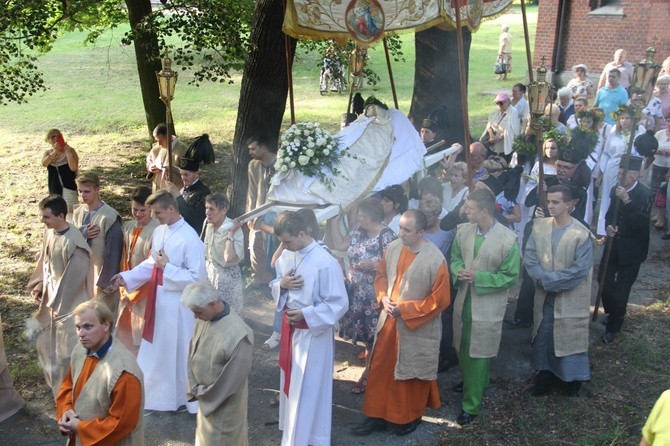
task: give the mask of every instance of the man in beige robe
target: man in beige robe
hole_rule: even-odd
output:
[[[438,248],[423,236],[428,223],[425,214],[418,210],[409,210],[402,214],[399,224],[400,228],[400,238],[390,243],[377,269],[374,286],[381,311],[376,330],[376,337],[371,356],[368,384],[362,410],[367,417],[362,423],[352,428],[354,435],[368,435],[375,431],[387,430],[387,422],[393,423],[395,436],[403,436],[415,432],[427,407],[435,409],[441,405],[437,381],[437,375],[441,325],[440,313],[450,304],[449,274],[444,257]]]
[[[123,244],[122,222],[119,213],[101,199],[100,192],[100,179],[96,173],[87,172],[77,178],[78,193],[83,204],[75,206],[72,221],[74,226],[78,227],[91,249],[91,260],[93,264],[93,271],[95,288],[95,295],[100,297],[115,315],[119,302],[119,292],[115,291],[107,293],[105,289],[110,285],[112,277],[119,273]]]
[[[41,200],[40,205],[43,221],[47,228],[44,245],[34,272],[26,288],[40,305],[35,317],[39,323],[39,331],[37,335],[37,346],[39,361],[43,369],[46,381],[56,395],[67,370],[72,349],[76,343],[76,333],[71,312],[74,307],[90,298],[92,294],[92,272],[90,266],[90,249],[80,232],[66,221],[67,204],[63,198],[57,195],[53,195]]]
[[[248,166],[248,184],[246,208],[247,213],[265,204],[270,182],[275,173],[274,166],[276,159],[277,146],[270,139],[263,136],[253,136],[247,140],[248,149],[251,160]],[[271,272],[267,269],[266,260],[267,255],[265,238],[272,236],[272,226],[259,217],[249,223],[249,245],[251,257],[251,265],[253,272],[253,284],[266,286],[273,278]]]
[[[235,312],[231,312],[228,304],[220,300],[220,293],[209,283],[195,283],[187,286],[181,297],[182,304],[192,310],[197,320],[189,350],[188,377],[188,398],[199,401],[199,410],[197,415],[196,446],[216,445],[237,446],[248,446],[247,410],[248,404],[248,377],[252,367],[253,332]]]
[[[184,186],[179,173],[178,163],[180,158],[186,153],[187,146],[176,138],[176,136],[171,136],[172,152],[172,170],[169,169],[169,155],[167,146],[168,136],[168,128],[166,124],[162,123],[157,125],[153,131],[153,136],[156,142],[147,155],[146,159],[147,179],[152,179],[152,191],[167,188],[169,180],[179,188]]]
[[[0,316],[0,423],[18,412],[21,408],[25,406],[25,402],[14,388],[12,379],[9,373],[8,364],[5,353],[4,342],[2,332],[2,320]]]
[[[579,394],[581,382],[590,379],[590,368],[588,355],[589,333],[589,317],[591,294],[591,281],[593,261],[593,238],[589,229],[570,215],[575,203],[570,188],[562,184],[550,187],[547,194],[547,205],[551,217],[536,219],[525,249],[524,262],[530,276],[536,283],[532,366],[539,371],[536,381],[530,392],[533,396],[548,394],[559,381],[564,382],[568,395],[575,396]]]

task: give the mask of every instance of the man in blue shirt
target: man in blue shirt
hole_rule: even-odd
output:
[[[607,78],[607,83],[605,87],[598,90],[595,101],[594,106],[602,109],[605,113],[604,121],[611,125],[617,124],[611,114],[611,113],[619,108],[619,106],[627,103],[629,98],[627,91],[620,85],[621,73],[619,69],[614,68],[609,71]]]

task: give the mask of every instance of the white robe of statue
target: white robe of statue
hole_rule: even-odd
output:
[[[404,182],[416,172],[424,167],[423,157],[427,151],[418,133],[409,120],[399,111],[395,109],[386,110],[377,106],[368,106],[365,114],[335,135],[338,141],[340,151],[346,150],[352,157],[342,156],[341,161],[337,168],[341,171],[340,175],[328,177],[334,183],[329,187],[316,179],[293,170],[287,173],[279,172],[273,177],[271,186],[267,196],[267,200],[295,204],[334,204],[346,208],[357,200],[392,185]]]

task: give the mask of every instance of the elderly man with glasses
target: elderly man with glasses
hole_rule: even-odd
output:
[[[504,92],[499,92],[494,101],[497,106],[490,114],[488,120],[485,131],[480,141],[486,145],[488,149],[496,154],[503,155],[508,162],[511,157],[514,138],[520,133],[520,123],[517,110],[511,106],[511,101],[509,95]]]

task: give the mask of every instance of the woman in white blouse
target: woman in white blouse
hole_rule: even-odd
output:
[[[238,315],[243,316],[244,305],[243,300],[243,282],[239,263],[244,254],[244,236],[239,225],[226,216],[229,206],[229,200],[221,194],[214,193],[207,196],[205,202],[206,225],[203,234],[205,246],[206,267],[208,280],[222,295],[224,300]]]

